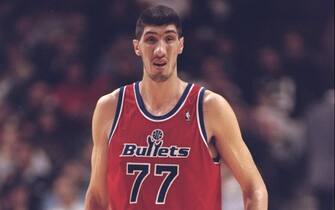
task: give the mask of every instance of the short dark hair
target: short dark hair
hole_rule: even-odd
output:
[[[149,25],[160,26],[164,25],[173,24],[175,25],[178,33],[178,36],[181,37],[182,33],[181,21],[176,11],[169,7],[161,5],[156,6],[150,7],[144,10],[140,15],[136,23],[136,28],[135,35],[136,39],[140,39],[143,33],[145,25]]]

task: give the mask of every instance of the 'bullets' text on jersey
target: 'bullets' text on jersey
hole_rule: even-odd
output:
[[[147,111],[139,90],[139,82],[120,88],[119,97],[114,120],[110,135],[108,159],[108,187],[110,204],[113,210],[221,210],[221,180],[219,163],[213,160],[209,153],[203,118],[202,105],[205,89],[193,84],[188,84],[178,102],[172,110],[163,116],[154,116]]]

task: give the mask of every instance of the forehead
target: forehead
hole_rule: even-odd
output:
[[[173,24],[169,24],[167,25],[157,26],[153,25],[149,25],[145,26],[143,32],[143,36],[151,34],[162,35],[168,33],[174,33],[178,34],[176,26]]]

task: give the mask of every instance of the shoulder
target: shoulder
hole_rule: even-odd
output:
[[[114,119],[117,105],[119,98],[120,92],[120,88],[119,88],[110,93],[99,98],[96,105],[93,116],[92,123],[92,128],[93,136],[94,136],[93,140],[97,140],[102,138],[106,140],[108,136]]]
[[[103,96],[98,99],[95,110],[95,114],[97,112],[103,112],[114,113],[118,100],[120,92],[120,87],[112,92]]]
[[[209,90],[205,90],[203,101],[204,111],[218,112],[219,111],[230,109],[230,106],[227,100],[222,96],[221,95]]]
[[[226,128],[228,129],[232,126],[231,125],[236,123],[236,118],[235,114],[228,101],[222,96],[221,95],[209,90],[206,90],[204,94],[203,105],[203,111],[204,119],[206,126],[207,129],[210,135],[212,134],[215,135],[218,131],[222,132],[221,131]]]
[[[99,98],[96,105],[96,111],[97,109],[102,110],[106,110],[104,111],[110,110],[116,107],[116,103],[117,104],[120,92],[120,88],[119,88],[115,90],[114,91]]]

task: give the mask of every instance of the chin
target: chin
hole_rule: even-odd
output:
[[[159,66],[153,66],[152,69],[154,69],[156,71],[163,71],[167,69],[167,66],[157,67]]]
[[[172,75],[167,75],[159,73],[155,74],[151,74],[149,75],[150,79],[156,82],[164,82],[168,80],[171,76]]]

